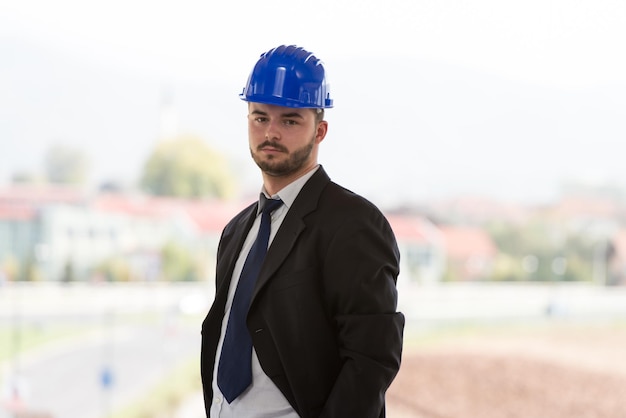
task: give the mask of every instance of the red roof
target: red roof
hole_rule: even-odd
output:
[[[244,206],[243,204],[226,202],[214,200],[197,200],[150,196],[133,196],[112,194],[99,196],[92,202],[93,206],[101,210],[144,217],[157,218],[166,218],[185,213],[201,232],[211,232],[220,233],[229,220],[237,214]]]
[[[38,208],[45,205],[62,203],[71,204],[83,204],[91,208],[112,213],[117,213],[144,218],[159,219],[167,219],[181,214],[187,217],[202,233],[220,233],[227,222],[249,203],[226,202],[214,200],[196,200],[133,194],[102,193],[89,198],[88,194],[78,189],[54,185],[13,185],[0,189],[0,219],[11,220],[30,220],[35,216]]]
[[[447,254],[450,258],[459,259],[464,259],[475,256],[486,257],[492,257],[496,255],[497,249],[491,238],[486,231],[476,227],[460,226],[442,226],[441,230],[443,234]]]
[[[15,204],[22,203],[30,205],[38,205],[50,203],[77,203],[85,200],[85,193],[79,189],[72,187],[56,185],[11,185],[0,188],[0,202],[5,203],[11,203]]]
[[[161,198],[149,196],[116,194],[101,194],[94,198],[91,203],[92,207],[106,212],[121,213],[135,216],[153,218],[162,218],[170,216],[175,205],[172,204],[172,199]]]
[[[558,216],[563,217],[588,216],[611,218],[617,217],[621,209],[619,204],[614,200],[607,198],[597,198],[589,197],[583,198],[567,197],[562,199],[559,203],[555,205],[554,210]]]
[[[0,202],[0,220],[8,220],[25,221],[34,219],[36,214],[36,208],[20,205],[8,205]]]
[[[0,188],[0,220],[9,220],[26,221],[31,220],[36,216],[38,208],[53,203],[77,203],[84,200],[84,194],[77,189],[64,186],[52,185],[12,185]]]
[[[184,210],[202,232],[211,232],[220,233],[229,221],[240,211],[247,205],[241,204],[222,202],[198,202],[196,203],[190,203],[184,206]]]
[[[387,218],[393,230],[396,237],[399,241],[406,241],[422,243],[432,243],[432,241],[436,239],[435,234],[438,234],[436,227],[423,217],[406,215],[388,215]]]

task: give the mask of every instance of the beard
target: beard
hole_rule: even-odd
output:
[[[250,149],[251,156],[259,168],[268,175],[276,177],[288,175],[297,171],[307,162],[312,152],[315,142],[315,136],[309,142],[300,148],[290,153],[285,147],[278,143],[266,141],[260,145],[257,149],[267,146],[273,147],[282,152],[288,153],[288,159],[281,161],[277,161],[274,155],[270,155],[264,158]]]

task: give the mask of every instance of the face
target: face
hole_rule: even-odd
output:
[[[262,171],[266,174],[273,177],[284,177],[297,176],[304,173],[317,164],[317,152],[319,143],[324,139],[327,129],[327,121],[317,121],[315,109],[298,109],[250,102],[249,106],[248,119],[249,141],[251,156]]]

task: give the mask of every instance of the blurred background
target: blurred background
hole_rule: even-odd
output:
[[[256,2],[154,1],[1,0],[0,5],[0,401],[0,417],[91,418],[203,417],[198,368],[201,322],[213,298],[215,255],[221,229],[234,214],[257,198],[262,179],[247,150],[246,106],[238,97],[259,54],[281,44],[296,44],[315,53],[326,65],[336,106],[326,113],[330,128],[319,158],[333,180],[373,201],[388,216],[402,253],[398,308],[407,316],[404,364],[388,395],[388,417],[623,417],[626,413],[626,169],[621,152],[626,135],[626,5],[620,1],[381,1]]]

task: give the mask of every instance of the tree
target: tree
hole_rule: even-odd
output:
[[[61,276],[61,281],[64,283],[69,283],[74,282],[76,278],[75,275],[74,267],[73,263],[71,259],[68,259],[65,264]]]
[[[86,179],[88,164],[85,154],[80,150],[64,145],[53,145],[46,152],[44,161],[46,176],[49,182],[63,184],[78,185],[83,183]]]
[[[143,190],[153,195],[193,198],[211,197],[224,198],[229,197],[233,191],[232,178],[229,174],[225,160],[218,154],[212,150],[199,138],[192,136],[185,136],[159,143],[145,164],[140,184]]]
[[[533,219],[523,224],[514,224],[493,222],[488,227],[489,232],[501,252],[496,260],[492,279],[497,280],[567,281],[590,281],[592,274],[591,261],[592,247],[588,238],[583,236],[579,233],[572,233],[548,220],[538,219]]]
[[[203,275],[202,269],[195,259],[191,251],[173,242],[168,242],[163,247],[161,251],[162,265],[163,274],[165,280],[174,281],[198,281]]]
[[[95,269],[94,272],[98,275],[102,275],[107,281],[114,282],[128,282],[137,280],[137,277],[135,276],[127,259],[123,257],[115,256],[102,261]]]
[[[27,171],[16,171],[11,176],[11,183],[16,185],[37,184],[41,183],[42,181],[41,177],[34,173]]]
[[[23,267],[21,270],[21,275],[20,280],[25,281],[32,282],[41,280],[41,275],[33,256],[28,256],[23,262]]]

